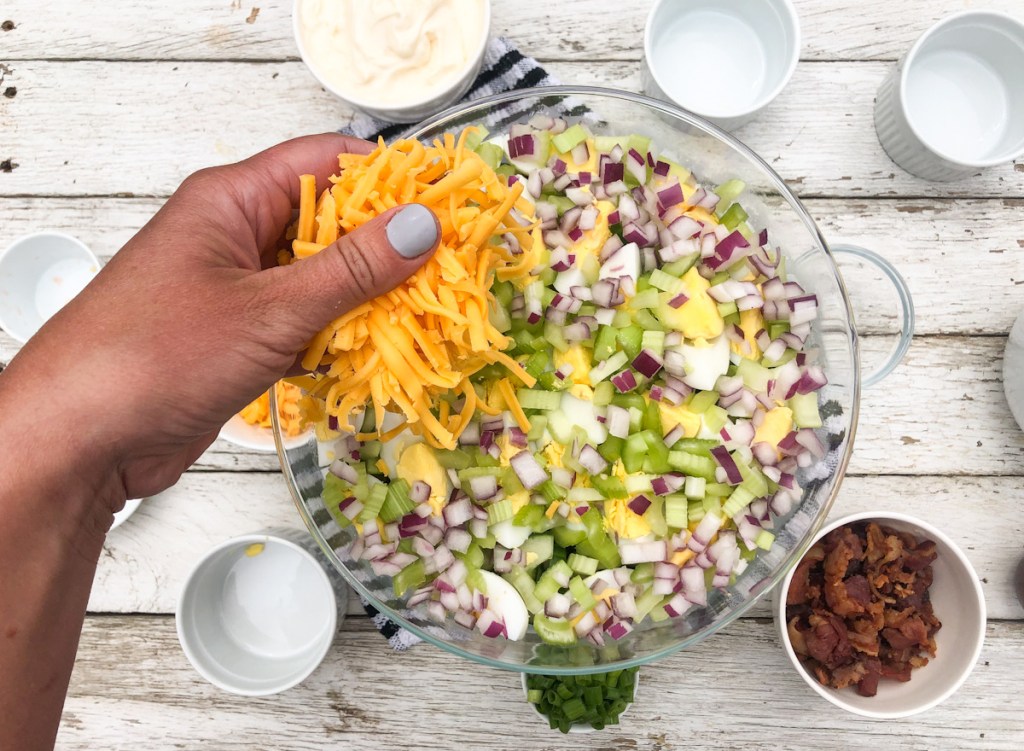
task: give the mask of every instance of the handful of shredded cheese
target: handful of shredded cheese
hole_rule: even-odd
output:
[[[311,375],[293,379],[313,398],[304,403],[314,419],[334,418],[340,429],[354,431],[349,419],[371,402],[377,431],[359,437],[386,440],[406,426],[381,433],[385,411],[403,414],[409,428],[436,448],[452,448],[477,409],[492,412],[469,378],[486,365],[498,364],[529,387],[536,380],[503,351],[510,342],[489,320],[489,308],[496,303],[490,290],[496,274],[502,279],[524,279],[537,264],[543,245],[538,228],[520,223],[512,213],[514,206],[531,215],[531,205],[520,197],[524,186],[518,181],[510,186],[465,144],[470,127],[456,139],[450,134],[428,146],[414,140],[401,140],[387,147],[381,139],[376,150],[367,155],[340,154],[340,172],[317,199],[314,175],[302,175],[300,207],[291,254],[283,253],[282,262],[294,262],[313,255],[343,235],[396,205],[416,202],[429,207],[439,219],[442,234],[437,252],[417,273],[389,293],[361,305],[333,321],[312,340],[301,364]],[[505,244],[492,244],[492,238],[509,233],[516,237],[516,254]],[[514,388],[505,391],[514,402]]]
[[[300,388],[284,381],[278,381],[274,386],[278,407],[280,423],[284,432],[287,437],[294,437],[300,435],[306,428],[306,422],[301,414],[300,403],[302,393]],[[270,400],[270,393],[267,391],[240,411],[239,416],[248,424],[269,429],[271,425]]]

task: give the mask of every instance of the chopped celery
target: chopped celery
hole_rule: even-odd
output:
[[[667,611],[662,607],[656,607],[648,614],[652,622],[657,623],[668,619],[669,617]]]
[[[649,331],[644,331],[642,339],[642,349],[649,350],[659,357],[663,356],[664,348],[665,332],[651,330]]]
[[[533,353],[526,362],[524,368],[528,373],[536,378],[546,371],[550,363],[551,358],[548,352],[542,351]]]
[[[719,196],[719,201],[717,207],[723,211],[740,196],[746,187],[745,183],[738,179],[730,179],[715,188],[714,192]]]
[[[521,388],[517,390],[516,396],[522,408],[546,411],[557,409],[560,405],[562,396],[560,392],[554,391],[547,391],[536,389]]]
[[[777,367],[785,364],[795,358],[797,354],[795,350],[787,348],[778,360],[770,360],[766,358],[762,358],[762,364],[771,368]]]
[[[613,436],[609,436],[598,448],[599,453],[607,462],[613,462],[621,457],[625,442],[624,439]]]
[[[707,482],[705,478],[691,476],[686,478],[684,485],[684,493],[687,498],[699,499],[704,497],[706,489]]]
[[[662,429],[661,412],[658,401],[650,401],[644,409],[643,424],[644,430],[650,431],[658,436],[661,446],[664,447],[664,441],[660,439],[661,429]]]
[[[625,447],[622,453],[622,459],[626,472],[630,473],[640,471],[642,468],[644,459],[647,452],[647,443],[642,433],[635,433],[627,437]]]
[[[652,286],[660,290],[674,294],[682,291],[685,286],[680,278],[667,273],[659,269],[654,269],[650,275],[650,282]]]
[[[396,521],[414,509],[416,504],[409,497],[410,485],[404,480],[399,478],[392,481],[387,487],[386,497],[379,514],[383,522],[388,523]]]
[[[660,302],[660,294],[658,290],[654,289],[648,289],[635,294],[629,301],[629,307],[634,310],[647,309],[654,308],[658,306]]]
[[[725,318],[738,312],[737,304],[731,301],[724,303],[718,303],[717,308],[719,315]]]
[[[585,529],[576,529],[565,526],[556,526],[552,531],[557,544],[565,548],[574,546],[586,539],[586,533]]]
[[[700,500],[692,500],[688,502],[687,520],[690,525],[700,522],[706,513],[703,504]]]
[[[707,457],[695,455],[684,451],[670,451],[668,459],[669,465],[673,468],[686,474],[703,478],[707,480],[714,480],[716,464],[714,460]]]
[[[560,352],[564,352],[568,350],[570,346],[564,337],[562,327],[549,321],[545,323],[544,332],[544,336],[552,347]]]
[[[644,617],[662,602],[664,598],[663,596],[655,593],[652,587],[643,592],[635,598],[637,613],[634,620],[638,622],[642,621]]]
[[[435,454],[437,460],[443,468],[460,470],[470,467],[472,460],[471,455],[466,451],[462,449],[451,449],[453,450],[440,451]]]
[[[556,135],[551,138],[551,143],[558,152],[564,154],[568,152],[587,139],[588,134],[584,127],[577,123],[569,127],[564,131]]]
[[[582,575],[587,576],[593,575],[597,570],[598,562],[596,559],[574,553],[567,557],[567,562],[571,569],[575,572]]]
[[[589,379],[593,385],[607,378],[620,369],[629,359],[626,353],[621,351],[615,353],[610,357],[597,365],[589,372]]]
[[[602,381],[595,386],[593,390],[593,403],[597,406],[605,406],[610,403],[615,392],[613,384],[609,381]]]
[[[697,413],[703,413],[710,407],[716,404],[719,398],[719,394],[714,391],[696,391],[693,395],[688,404],[690,411]]]
[[[683,529],[687,527],[688,523],[688,502],[685,496],[679,495],[670,495],[665,498],[664,509],[665,520],[668,526],[677,529]]]
[[[498,145],[491,143],[482,143],[474,150],[492,170],[496,169],[500,165],[504,155],[504,150]]]
[[[596,606],[597,602],[592,592],[580,576],[574,576],[569,583],[569,589],[572,596],[584,611],[589,610]]]
[[[377,517],[386,499],[388,487],[388,485],[382,483],[373,486],[370,490],[364,503],[364,507],[357,517],[357,521],[365,523]]]
[[[575,644],[577,639],[573,626],[569,621],[562,618],[550,618],[540,611],[534,616],[533,626],[539,638],[546,643],[563,646]]]
[[[666,327],[647,309],[637,310],[634,317],[636,324],[645,330],[657,330],[664,331]]]
[[[694,253],[667,264],[661,269],[667,274],[677,277],[682,277],[700,258],[700,253]]]
[[[537,504],[526,504],[513,516],[513,523],[519,526],[528,527],[532,528],[545,518],[545,507]]]
[[[465,553],[454,553],[455,557],[464,561],[467,565],[476,569],[480,568],[483,564],[484,560],[483,550],[474,541],[470,546]]]
[[[593,357],[595,361],[602,361],[606,360],[615,352],[617,343],[617,333],[616,329],[610,326],[603,326],[599,328],[593,351]]]
[[[720,497],[725,497],[731,494],[733,490],[733,487],[725,483],[709,482],[705,484],[705,496]]]
[[[664,499],[658,496],[650,497],[651,504],[643,515],[644,518],[650,526],[653,533],[657,536],[664,537],[668,531],[668,527],[664,512]]]
[[[713,405],[704,411],[703,418],[705,424],[708,430],[718,433],[728,420],[728,414],[726,410],[716,405]]]
[[[770,550],[776,536],[768,530],[761,530],[755,539],[755,546],[765,550]]]
[[[639,352],[641,347],[644,330],[640,326],[634,325],[630,325],[617,331],[617,339],[622,348],[629,359],[635,358]]]
[[[748,506],[755,497],[751,492],[742,486],[737,486],[733,492],[722,506],[722,513],[728,517],[732,517]]]
[[[737,375],[743,379],[745,386],[755,392],[766,392],[768,383],[772,375],[770,371],[762,365],[751,359],[744,357],[737,366]]]
[[[540,484],[535,491],[544,497],[549,503],[558,500],[564,499],[566,495],[566,490],[549,479]]]
[[[487,509],[489,526],[511,519],[513,515],[512,503],[506,498],[490,505]]]
[[[507,581],[518,591],[531,614],[541,613],[544,608],[544,603],[537,598],[535,594],[535,584],[529,573],[522,566],[514,566],[511,571],[503,577]]]
[[[631,578],[632,583],[637,584],[641,584],[652,581],[654,578],[654,563],[640,563],[635,566]]]
[[[818,395],[815,391],[805,394],[796,394],[787,401],[787,406],[793,411],[793,421],[798,428],[817,428],[823,426],[818,406]]]
[[[743,222],[748,218],[748,214],[739,203],[735,203],[723,213],[720,219],[720,223],[730,230],[734,230]]]
[[[530,417],[530,430],[527,435],[529,440],[538,441],[542,438],[547,425],[548,419],[546,415],[536,415]]]
[[[591,485],[601,493],[604,498],[611,499],[624,498],[627,494],[626,488],[621,479],[614,476],[599,476],[591,476]]]
[[[417,587],[426,580],[425,567],[423,559],[418,559],[409,564],[393,577],[393,589],[396,597],[401,597],[407,590]]]
[[[535,534],[526,540],[521,547],[525,557],[524,566],[527,571],[531,570],[551,559],[554,547],[554,540],[552,536],[547,534]]]

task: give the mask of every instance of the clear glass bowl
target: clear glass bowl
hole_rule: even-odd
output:
[[[314,438],[298,445],[282,443],[276,419],[274,425],[282,467],[300,514],[322,550],[360,595],[398,624],[431,643],[453,653],[493,667],[546,674],[582,674],[636,666],[696,644],[748,611],[800,558],[832,506],[850,457],[857,421],[861,381],[857,339],[850,302],[833,257],[808,211],[767,163],[729,134],[680,108],[636,94],[586,87],[556,87],[511,92],[464,104],[437,115],[418,130],[415,137],[427,141],[474,124],[484,124],[492,134],[539,113],[585,120],[594,133],[611,135],[640,134],[652,138],[652,150],[691,168],[699,181],[714,185],[736,177],[747,183],[742,201],[752,227],[767,227],[772,244],[782,248],[790,275],[819,298],[819,316],[811,336],[830,383],[820,392],[825,426],[819,432],[829,451],[824,459],[800,472],[803,501],[777,524],[777,536],[770,550],[760,554],[730,588],[709,593],[707,607],[691,609],[680,618],[642,624],[622,640],[597,647],[584,641],[569,648],[545,645],[531,630],[521,642],[488,638],[449,620],[444,626],[430,620],[423,606],[411,608],[393,594],[391,578],[374,575],[366,561],[353,561],[345,554],[355,535],[353,528],[340,529],[324,506],[320,493],[327,464]]]

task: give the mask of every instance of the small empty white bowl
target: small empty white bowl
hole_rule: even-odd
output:
[[[644,89],[649,95],[670,101],[729,130],[735,129],[755,118],[782,90],[791,78],[799,58],[800,46],[799,21],[791,0],[657,0],[647,19],[644,37]]]
[[[209,682],[231,693],[248,696],[267,696],[298,685],[316,669],[331,646],[345,603],[345,590],[331,580],[312,550],[308,534],[293,530],[275,530],[233,538],[214,548],[199,561],[188,576],[179,599],[176,614],[177,634],[186,656],[195,669]]]
[[[273,429],[250,424],[236,414],[223,426],[218,437],[240,447],[256,451],[271,453],[276,451]],[[312,428],[310,430],[293,437],[284,439],[285,448],[295,448],[304,444],[309,438]]]
[[[115,513],[112,524],[108,532],[122,525],[138,508],[141,505],[142,499],[128,499],[121,510]]]
[[[59,232],[42,232],[19,238],[0,254],[0,327],[21,343],[25,343],[42,327],[45,322],[79,293],[100,270],[99,260],[86,245],[76,238]]]
[[[929,590],[934,612],[942,625],[935,635],[937,655],[924,666],[914,669],[907,683],[885,678],[879,680],[876,696],[870,697],[860,696],[853,686],[839,690],[824,686],[805,668],[790,642],[786,625],[786,597],[796,565],[775,590],[773,603],[775,622],[784,650],[800,676],[818,694],[834,705],[858,715],[878,719],[890,719],[910,716],[931,709],[951,696],[964,682],[978,661],[986,630],[986,605],[978,577],[965,555],[945,534],[926,522],[897,512],[871,511],[844,516],[828,524],[814,538],[814,543],[841,526],[860,521],[874,521],[883,526],[931,540],[936,543],[937,557],[933,564],[933,583]]]

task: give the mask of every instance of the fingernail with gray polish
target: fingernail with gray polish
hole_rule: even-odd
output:
[[[409,204],[391,218],[386,227],[387,240],[398,253],[405,258],[415,258],[430,250],[437,240],[437,224],[430,210],[420,204]]]

